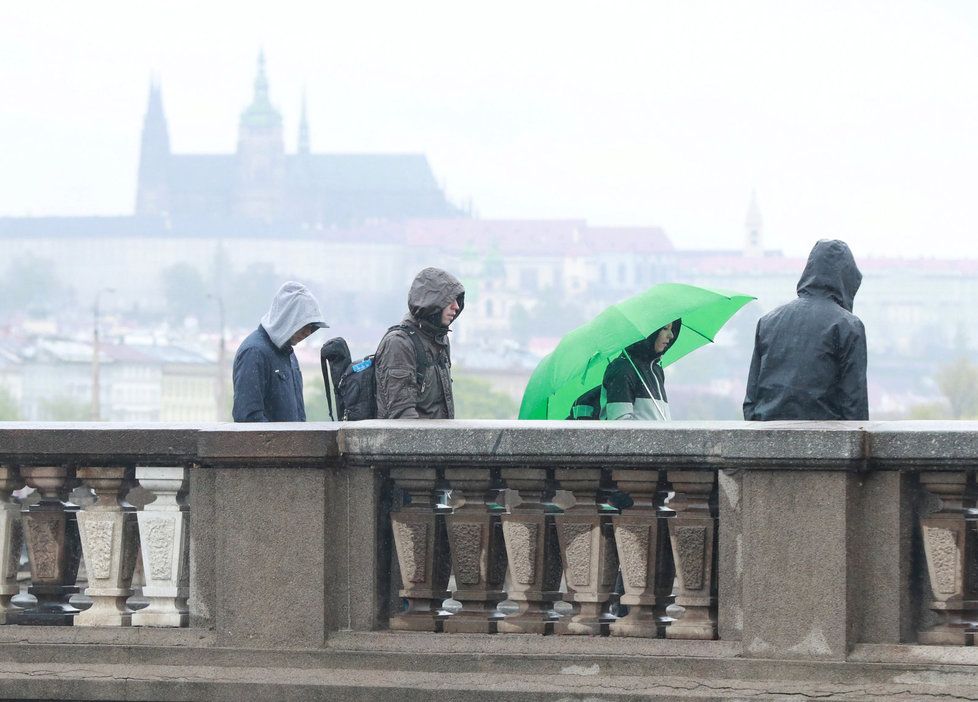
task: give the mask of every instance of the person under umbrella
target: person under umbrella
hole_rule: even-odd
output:
[[[625,348],[620,356],[610,363],[604,375],[601,391],[601,418],[609,420],[633,420],[666,421],[672,419],[664,386],[665,378],[660,360],[662,356],[675,342],[681,329],[681,320],[677,319],[658,330],[644,339]]]
[[[668,325],[673,334],[673,341],[658,358],[659,370],[705,344],[711,343],[722,326],[742,307],[755,297],[731,291],[713,290],[684,284],[663,283],[608,307],[587,323],[565,334],[552,352],[541,360],[528,381],[520,407],[519,419],[600,419],[601,410],[601,389],[608,366],[620,358],[630,368],[629,357],[622,352],[638,342],[646,342]],[[652,361],[654,350],[649,355],[649,372],[653,372]],[[677,336],[680,327],[670,320],[681,320],[682,334]],[[651,386],[646,377],[639,372],[642,379]],[[650,392],[644,396],[651,399],[655,396]]]

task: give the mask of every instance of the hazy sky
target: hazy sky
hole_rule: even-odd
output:
[[[239,113],[250,99],[257,50],[266,49],[272,100],[285,115],[287,149],[293,150],[303,85],[307,90],[313,149],[340,152],[424,151],[454,200],[472,200],[480,216],[494,218],[585,218],[594,224],[663,225],[678,246],[739,248],[751,188],[757,189],[769,246],[799,254],[821,235],[845,238],[859,254],[978,256],[978,2],[883,0],[606,2],[453,2],[126,1],[40,1],[0,3],[0,214],[114,214],[132,211],[139,135],[151,70],[160,74],[173,149],[186,152],[233,151]]]

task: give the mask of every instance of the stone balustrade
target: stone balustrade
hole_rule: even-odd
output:
[[[9,463],[0,466],[0,562],[3,568],[0,601],[0,623],[21,625],[138,626],[181,627],[188,623],[189,565],[187,518],[187,468],[182,466],[150,467],[47,465],[22,465]],[[138,555],[141,551],[146,584],[141,592],[150,605],[133,613],[126,601],[135,594],[132,581]],[[31,583],[25,590],[37,603],[16,605],[11,599],[21,592],[17,577],[25,545]],[[124,498],[139,484],[150,499],[139,511]],[[12,493],[26,484],[36,492],[18,504]],[[82,594],[91,604],[81,610],[72,603],[72,596]],[[72,492],[81,487],[84,504],[72,503]],[[79,581],[79,565],[85,563],[84,579]]]
[[[316,648],[337,631],[383,630],[455,634],[590,636],[738,642],[745,657],[843,659],[857,643],[971,645],[978,625],[978,548],[975,467],[978,463],[978,426],[966,423],[682,423],[638,425],[532,422],[364,422],[353,424],[181,427],[0,424],[0,623],[24,630],[39,625],[208,631],[215,646]]]

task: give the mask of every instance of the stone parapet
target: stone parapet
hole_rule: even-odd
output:
[[[490,655],[515,646],[505,641],[572,641],[567,666],[607,673],[603,657],[639,645],[683,659],[722,654],[742,660],[847,664],[855,654],[893,659],[912,649],[916,665],[938,665],[943,651],[964,651],[978,630],[978,422],[709,422],[637,423],[423,421],[170,426],[0,423],[0,625],[0,672],[8,634],[35,646],[41,661],[92,640],[109,647],[178,646],[183,639],[202,650],[325,652],[340,641],[431,652],[473,640]],[[978,660],[947,654],[948,663],[978,666]]]

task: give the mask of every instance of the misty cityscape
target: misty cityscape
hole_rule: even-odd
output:
[[[772,162],[755,162],[719,191],[707,158],[687,144],[703,175],[704,190],[682,199],[688,218],[664,201],[690,177],[681,167],[668,187],[674,146],[662,146],[661,160],[649,162],[649,196],[637,207],[636,168],[623,154],[621,175],[612,170],[616,143],[595,163],[584,131],[576,143],[572,116],[558,126],[566,158],[535,166],[557,143],[528,150],[502,170],[521,200],[508,203],[477,174],[500,169],[473,145],[445,156],[458,134],[428,153],[422,139],[396,144],[397,128],[371,149],[328,109],[314,80],[289,104],[301,78],[277,67],[276,42],[255,41],[249,55],[220,78],[246,99],[220,108],[194,108],[178,78],[151,64],[124,94],[143,96],[125,114],[142,111],[141,123],[118,126],[135,137],[128,152],[106,151],[104,160],[130,164],[129,208],[114,214],[103,205],[65,204],[36,195],[31,207],[12,200],[19,163],[3,159],[11,186],[0,202],[0,238],[3,248],[0,305],[0,420],[191,422],[230,419],[230,361],[239,343],[257,324],[282,281],[300,280],[317,296],[330,326],[295,348],[303,369],[308,419],[327,419],[318,347],[331,336],[346,338],[356,359],[373,352],[384,331],[404,314],[408,286],[418,270],[433,265],[455,273],[466,288],[466,307],[451,336],[459,418],[514,418],[531,371],[562,337],[612,304],[660,282],[680,282],[755,296],[710,345],[667,369],[674,419],[739,419],[757,318],[793,297],[808,249],[821,236],[848,238],[865,278],[854,309],[865,324],[868,338],[870,413],[872,419],[978,417],[978,367],[974,363],[978,261],[970,248],[976,214],[954,200],[964,178],[947,162],[948,187],[937,201],[915,186],[919,161],[907,155],[903,183],[893,184],[890,160],[846,173],[850,197],[879,213],[879,238],[847,236],[868,215],[828,186],[817,201],[791,165],[772,176]],[[546,191],[563,189],[552,169],[579,152],[581,172],[598,167],[608,190],[591,200],[547,196]],[[846,89],[836,111],[846,126],[827,118],[825,133],[840,135],[839,152],[848,150],[852,124],[868,118],[861,99]],[[806,214],[818,211],[815,230],[796,231],[789,216],[793,186]],[[913,202],[933,211],[929,221],[914,213],[915,236],[889,223]],[[26,173],[44,161],[63,178],[77,160],[37,150]],[[924,122],[907,150],[919,155],[942,125]],[[233,111],[237,126],[204,145],[201,135],[215,135]],[[973,162],[974,143],[957,141],[958,159]],[[975,77],[961,93],[974,120]],[[389,90],[392,120],[405,96],[401,88]],[[609,213],[610,190],[623,196],[620,218]],[[90,138],[83,119],[71,130],[80,146]],[[71,176],[81,182],[98,178],[95,164]],[[893,74],[879,75],[883,105]],[[778,16],[774,7],[758,3],[750,12]],[[975,52],[976,46],[950,42],[948,51]],[[614,113],[616,101],[601,93],[602,108]],[[457,196],[445,183],[465,182],[464,196]],[[769,139],[784,146],[784,133],[769,128]],[[975,22],[973,8],[947,3]],[[471,127],[473,144],[480,139],[481,116]],[[796,143],[787,150],[818,150],[814,145]],[[635,153],[657,153],[636,140]],[[785,36],[769,36],[772,46],[783,46]],[[375,110],[362,119],[376,127]],[[5,138],[24,142],[9,128]],[[662,143],[677,134],[665,128]],[[614,132],[612,118],[600,132]]]

